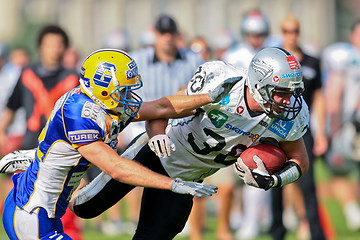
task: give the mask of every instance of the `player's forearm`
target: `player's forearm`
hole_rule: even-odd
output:
[[[302,138],[292,142],[280,142],[280,146],[285,152],[287,156],[289,161],[293,161],[294,162],[300,167],[302,175],[303,175],[308,171],[309,165],[309,161],[305,145]]]
[[[143,102],[140,109],[138,114],[138,118],[135,118],[134,121],[143,121],[147,120],[160,119],[179,118],[191,115],[195,112],[193,110],[198,108],[211,102],[207,94],[194,95],[190,96],[182,94],[178,94],[170,96],[164,97],[154,101],[150,102]]]
[[[132,185],[146,187],[170,190],[173,179],[161,174],[154,172],[138,163],[131,160],[126,159],[122,158],[116,165],[116,170],[110,172],[110,176],[115,179],[121,182]]]
[[[146,121],[146,123],[145,125],[147,133],[149,137],[149,139],[156,135],[163,134],[165,134],[165,130],[167,126],[168,122],[168,120],[166,119],[155,119],[157,120],[152,120]]]
[[[210,99],[208,95],[209,94],[201,94],[197,95],[190,95],[192,96],[184,95],[175,95],[164,97],[168,99],[171,104],[170,106],[166,105],[163,107],[167,108],[168,119],[169,118],[177,118],[182,116],[188,113],[193,110],[210,103]]]
[[[126,159],[121,157],[112,149],[108,145],[101,141],[97,141],[89,144],[84,145],[78,148],[78,150],[86,159],[94,164],[98,167],[104,172],[113,178],[121,182],[132,185],[137,186],[149,187],[153,188],[166,189],[170,190],[172,181],[172,179],[166,176],[154,172],[140,164],[132,160]]]

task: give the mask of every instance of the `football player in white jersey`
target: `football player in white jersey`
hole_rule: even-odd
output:
[[[189,111],[208,103],[220,101],[240,78],[230,78],[225,84],[220,83],[217,89],[208,93],[196,96],[175,95],[150,102],[145,102],[133,91],[143,86],[135,61],[125,52],[112,49],[103,49],[94,52],[85,59],[81,69],[80,86],[68,92],[57,101],[50,117],[39,138],[38,148],[32,153],[35,158],[25,172],[14,174],[13,179],[14,187],[9,194],[5,202],[3,214],[3,220],[5,231],[10,239],[71,239],[63,230],[60,218],[63,216],[73,194],[86,170],[94,164],[98,166],[102,171],[118,181],[125,182],[130,190],[134,185],[157,188],[183,194],[190,194],[197,197],[204,195],[211,195],[216,192],[216,187],[211,185],[184,181],[180,179],[175,180],[155,172],[134,161],[120,157],[116,152],[118,133],[132,121],[146,120],[160,118],[168,118],[189,115]],[[6,163],[11,165],[12,161]]]
[[[265,15],[260,12],[256,11],[248,12],[241,22],[241,35],[244,41],[240,42],[227,50],[223,55],[222,60],[233,65],[234,67],[247,69],[253,57],[259,50],[263,48],[267,37],[270,31],[270,25],[268,20]]]
[[[231,89],[229,94],[217,103],[208,104],[198,109],[194,115],[180,119],[160,120],[151,121],[148,125],[148,133],[156,132],[168,123],[166,133],[174,144],[176,150],[169,156],[168,151],[161,151],[160,142],[148,137],[146,133],[142,134],[135,138],[122,155],[125,158],[136,160],[155,171],[172,177],[189,181],[200,182],[205,178],[222,168],[235,164],[237,171],[246,184],[267,190],[273,187],[280,187],[295,181],[308,170],[308,158],[302,138],[308,127],[309,113],[306,104],[302,99],[303,84],[300,64],[292,54],[280,48],[265,48],[255,55],[250,65],[248,74],[221,61],[209,62],[201,65],[188,85],[186,91],[188,95],[195,95],[209,92],[217,85],[226,79],[237,77],[243,78]],[[141,211],[138,226],[133,239],[173,239],[183,228],[186,222],[192,206],[192,196],[175,194],[169,191],[165,191],[145,187],[142,199]],[[105,173],[102,173],[88,185],[80,190],[72,203],[72,208],[77,215],[84,218],[91,218],[100,214],[118,201],[131,190],[133,186],[116,181]],[[240,152],[248,147],[270,140],[276,140],[289,158],[282,170],[272,175],[268,174],[262,162],[258,162],[258,169],[251,170],[244,164],[239,156]]]
[[[258,11],[251,11],[242,19],[240,29],[243,42],[241,41],[226,51],[223,56],[222,60],[239,69],[248,69],[250,63],[255,54],[261,49],[263,48],[270,32],[270,23],[267,17],[262,13]],[[231,225],[238,226],[234,235],[239,238],[254,238],[260,233],[260,226],[259,222],[262,223],[271,217],[260,213],[263,212],[270,212],[271,193],[258,190],[234,181],[234,188],[241,189],[241,199],[235,195],[235,199],[233,199],[234,205],[242,205],[241,217],[242,221],[247,223],[242,225],[234,223],[233,219]],[[230,208],[228,211],[230,215],[240,216],[239,210],[235,211]],[[256,208],[250,206],[254,204],[262,207]]]

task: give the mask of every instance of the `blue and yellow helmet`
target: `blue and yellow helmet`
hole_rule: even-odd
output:
[[[80,87],[83,92],[97,103],[103,108],[107,110],[111,110],[118,109],[122,104],[124,112],[131,117],[135,117],[141,105],[142,101],[141,97],[136,94],[133,91],[142,87],[142,83],[140,75],[138,73],[138,68],[135,62],[127,53],[120,50],[112,49],[101,49],[90,54],[84,61],[81,68],[80,77]]]

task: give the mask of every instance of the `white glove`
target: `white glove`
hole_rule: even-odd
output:
[[[152,137],[149,141],[148,144],[151,150],[159,157],[166,158],[170,156],[171,155],[171,151],[176,151],[175,144],[173,144],[167,135],[163,134],[160,135],[157,135]]]
[[[200,197],[204,196],[202,195],[213,196],[211,195],[217,192],[217,187],[213,185],[206,184],[193,182],[184,181],[179,178],[178,178],[174,180],[173,181],[171,187],[171,191],[176,193],[183,194],[190,194],[196,197],[202,198]]]
[[[264,165],[262,160],[256,155],[255,156],[254,154],[253,159],[257,165],[256,169],[252,170],[245,165],[243,161],[240,157],[238,158],[236,163],[235,164],[235,168],[239,175],[243,180],[248,185],[267,190],[277,185],[277,178],[274,176],[270,175]]]
[[[227,79],[221,83],[214,89],[210,91],[208,93],[211,103],[216,103],[222,100],[230,91],[235,84],[243,78],[242,76],[238,76],[236,77],[232,77]]]

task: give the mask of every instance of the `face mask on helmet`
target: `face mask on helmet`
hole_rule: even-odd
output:
[[[302,99],[301,95],[304,89],[304,85],[302,79],[301,67],[299,62],[292,54],[285,50],[280,48],[265,48],[257,53],[252,60],[249,67],[247,85],[253,97],[269,117],[274,118],[278,118],[287,121],[295,119],[302,108]]]
[[[133,91],[142,87],[142,82],[135,61],[126,53],[122,51],[113,49],[103,49],[94,52],[89,55],[82,64],[81,71],[80,86],[83,92],[96,102],[103,108],[111,112],[124,113],[132,117],[135,117],[142,103],[142,99]]]

